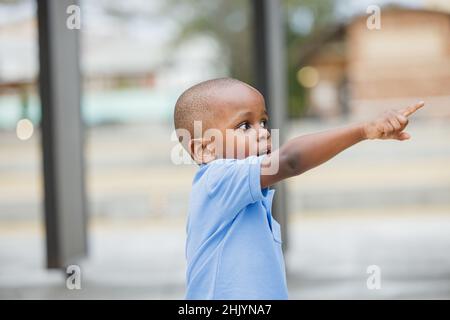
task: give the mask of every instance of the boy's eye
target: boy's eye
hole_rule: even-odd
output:
[[[247,122],[245,122],[241,124],[238,128],[238,129],[247,130],[251,128],[250,124]]]
[[[266,128],[267,128],[267,120],[262,120],[261,123],[261,127]]]

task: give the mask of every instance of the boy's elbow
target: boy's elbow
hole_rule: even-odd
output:
[[[285,148],[284,150],[280,150],[280,162],[282,166],[286,171],[286,175],[290,177],[296,176],[301,174],[302,172],[299,161],[299,157],[295,153],[290,150]]]

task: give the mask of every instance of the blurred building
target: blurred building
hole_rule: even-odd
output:
[[[381,29],[371,29],[367,27],[368,14],[354,18],[350,23],[331,29],[315,40],[310,49],[302,56],[301,64],[309,68],[300,70],[299,81],[306,82],[306,87],[310,87],[308,98],[311,115],[327,118],[346,114],[355,118],[366,117],[383,109],[406,105],[416,100],[424,100],[434,107],[425,109],[419,116],[430,117],[450,116],[450,40],[450,14],[440,11],[418,10],[391,8],[381,9]]]

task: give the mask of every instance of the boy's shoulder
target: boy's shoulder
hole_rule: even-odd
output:
[[[196,217],[203,216],[207,212],[208,218],[214,220],[213,216],[221,221],[224,219],[232,219],[242,210],[249,205],[258,201],[262,201],[266,198],[270,198],[274,192],[268,187],[262,189],[260,179],[261,167],[260,163],[263,156],[254,156],[243,159],[219,159],[211,162],[200,167],[194,179],[193,186],[191,192],[191,203],[196,213],[191,215]],[[207,210],[205,205],[214,207],[214,210]]]

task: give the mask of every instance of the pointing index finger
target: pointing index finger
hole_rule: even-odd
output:
[[[401,110],[401,113],[406,117],[408,117],[419,109],[423,107],[425,103],[424,101],[420,101],[414,105],[407,107]]]

